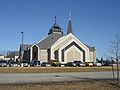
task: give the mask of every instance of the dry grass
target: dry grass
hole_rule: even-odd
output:
[[[98,81],[93,80],[92,81],[88,81],[74,82],[68,82],[54,83],[35,84],[21,85],[2,85],[0,86],[0,90],[120,90],[120,88],[113,85],[113,82],[110,80],[103,80],[105,81],[101,80],[96,80]]]
[[[110,71],[113,69],[109,66],[107,67],[0,67],[0,73],[49,73],[64,72],[93,72],[106,71]]]

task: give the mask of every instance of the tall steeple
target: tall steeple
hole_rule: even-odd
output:
[[[71,13],[69,10],[69,18],[68,27],[67,34],[72,33],[73,34],[72,26]]]

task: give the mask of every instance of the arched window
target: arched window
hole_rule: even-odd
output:
[[[54,53],[55,57],[55,59],[59,60],[58,59],[58,51],[57,49]]]
[[[33,52],[32,55],[33,55],[32,59],[34,60],[38,60],[38,47],[35,45],[34,44],[32,51]]]

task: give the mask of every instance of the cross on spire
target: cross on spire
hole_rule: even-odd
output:
[[[71,15],[72,17],[71,13],[71,10],[69,10],[69,20],[71,20]]]
[[[55,16],[55,24],[56,22],[56,14]]]

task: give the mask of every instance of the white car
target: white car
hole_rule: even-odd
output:
[[[79,67],[85,67],[85,63],[81,61],[74,61],[75,65]]]
[[[10,62],[9,63],[9,67],[17,67],[18,66],[17,62],[13,61],[12,61]]]
[[[47,62],[42,62],[41,65],[41,67],[51,67],[51,64]]]
[[[20,65],[22,67],[28,67],[29,65],[27,61],[22,61]]]
[[[95,63],[92,64],[95,66],[102,66],[102,64],[100,63],[95,62]]]

